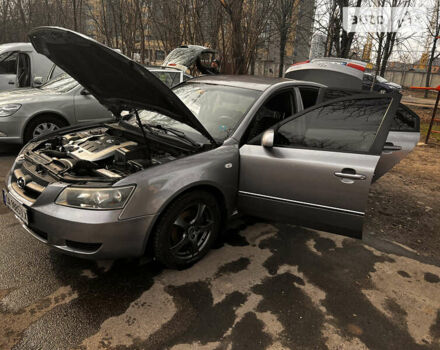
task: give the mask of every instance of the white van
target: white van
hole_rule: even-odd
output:
[[[56,68],[52,62],[46,57],[36,52],[31,43],[10,43],[0,45],[0,91],[3,91],[26,87],[37,87],[41,85],[51,78],[55,77],[56,73]]]

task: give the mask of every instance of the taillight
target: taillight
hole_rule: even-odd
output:
[[[361,71],[363,72],[365,71],[365,67],[354,63],[347,63],[347,66]]]
[[[310,60],[306,60],[308,61],[298,62],[291,65],[292,66],[294,66],[303,64],[310,63]]]

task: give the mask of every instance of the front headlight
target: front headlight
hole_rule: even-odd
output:
[[[58,197],[55,202],[56,204],[66,206],[84,209],[106,210],[117,209],[122,209],[125,205],[134,189],[134,186],[126,186],[128,187],[105,188],[92,188],[70,187],[65,188]]]
[[[5,117],[13,115],[16,112],[20,109],[22,105],[20,104],[3,104],[5,105],[0,105],[0,117]]]

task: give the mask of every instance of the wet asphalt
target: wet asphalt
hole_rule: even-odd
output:
[[[29,236],[9,210],[0,205],[0,349],[271,349],[440,349],[440,262],[393,242],[380,240],[367,233],[362,241],[279,223],[260,222],[250,218],[238,218],[231,221],[224,237],[203,261],[184,271],[167,270],[146,259],[95,262],[78,259],[55,252]],[[18,148],[0,144],[0,182],[12,163]]]

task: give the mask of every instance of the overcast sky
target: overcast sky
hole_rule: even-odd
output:
[[[427,30],[425,29],[427,24],[425,19],[425,25],[419,25],[419,28],[409,29],[403,33],[398,35],[402,41],[395,47],[395,49],[390,61],[398,61],[413,62],[419,60],[425,49],[427,37]],[[319,31],[328,21],[329,8],[331,1],[329,0],[316,0],[317,10],[316,8],[315,23],[315,30]],[[412,5],[414,7],[420,7],[424,12],[431,13],[437,0],[413,0]],[[364,33],[359,33],[357,35],[361,51],[366,40],[368,34]],[[373,0],[366,0],[362,6],[362,7],[373,6]],[[376,49],[373,43],[372,61],[374,61]]]

